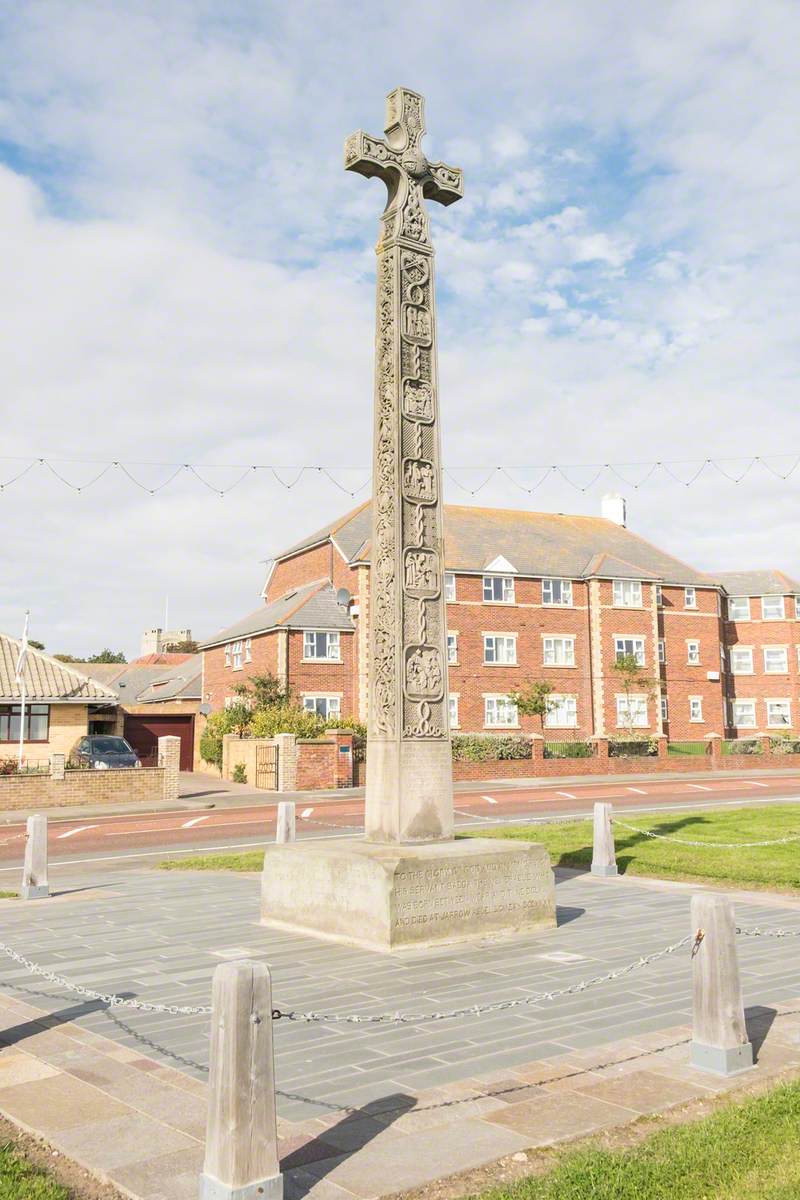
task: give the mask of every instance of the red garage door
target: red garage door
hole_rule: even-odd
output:
[[[193,714],[177,715],[155,714],[151,716],[126,714],[124,721],[124,735],[140,756],[153,757],[157,754],[157,746],[158,738],[164,736],[176,736],[181,739],[180,756],[180,770],[191,771],[193,766],[194,718]]]

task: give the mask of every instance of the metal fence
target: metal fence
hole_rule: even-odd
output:
[[[657,757],[658,751],[657,745],[652,739],[632,740],[609,740],[608,747],[608,754],[610,758],[625,757]]]
[[[548,759],[583,759],[593,757],[596,751],[594,742],[567,739],[556,741],[544,741],[544,757]]]
[[[722,755],[750,755],[763,753],[762,743],[760,738],[746,738],[738,739],[723,739],[721,743]]]
[[[670,741],[668,744],[668,755],[695,757],[702,757],[711,753],[711,747],[709,742],[703,741]]]

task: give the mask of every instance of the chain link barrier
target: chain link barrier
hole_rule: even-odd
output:
[[[737,935],[748,937],[758,937],[779,938],[800,936],[800,929],[763,929],[759,927],[737,927],[735,931]]]
[[[692,847],[732,849],[779,845],[786,844],[800,840],[800,833],[796,835],[789,835],[783,838],[750,842],[726,843],[706,841],[695,841],[673,837],[642,829],[623,822],[614,817],[611,824],[652,839],[656,839]]]

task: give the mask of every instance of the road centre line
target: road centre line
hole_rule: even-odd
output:
[[[765,783],[754,780],[749,781],[753,786],[758,786],[766,789],[769,785]]]
[[[628,786],[626,789],[627,791],[644,795],[648,794],[646,790],[632,786]]]
[[[188,829],[210,819],[210,814],[201,816],[192,819],[179,826],[183,829]]]
[[[556,795],[569,798],[574,800],[578,798],[573,794],[568,792],[562,791],[556,791],[555,793]]]
[[[99,827],[96,825],[85,825],[76,827],[57,835],[58,839],[65,839],[81,833]]]
[[[692,788],[698,790],[708,791],[712,791],[713,789],[706,785],[702,785],[693,783],[687,783],[687,788]]]
[[[120,831],[116,830],[107,832],[103,836],[124,836],[131,837],[146,834],[178,832],[187,826],[181,825],[139,830],[126,830]],[[215,822],[213,829],[251,824],[258,824],[264,826],[269,825],[269,820],[265,818],[257,818],[250,820],[243,820],[224,822]]]
[[[497,805],[498,801],[491,796],[487,795],[482,795],[481,798],[482,799],[493,805]]]

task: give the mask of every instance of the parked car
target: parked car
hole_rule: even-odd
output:
[[[139,768],[142,764],[136,752],[127,740],[122,736],[102,735],[89,735],[81,738],[72,752],[71,761],[77,766],[83,766],[97,769],[120,768]]]

